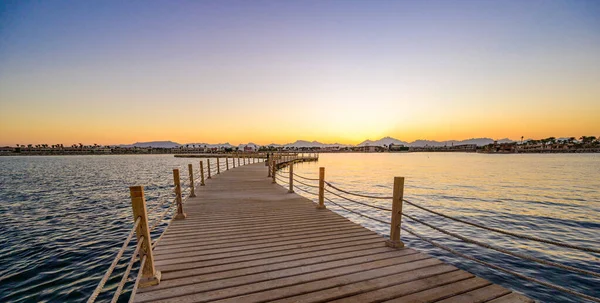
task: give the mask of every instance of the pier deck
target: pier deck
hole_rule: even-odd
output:
[[[197,197],[188,199],[184,207],[187,218],[173,222],[154,251],[156,268],[162,272],[162,279],[159,285],[138,289],[135,302],[205,302],[209,301],[230,302],[322,302],[326,301],[355,302],[389,301],[402,302],[531,302],[534,301],[411,248],[395,249],[385,246],[383,237],[327,209],[315,209],[316,204],[272,182],[263,163],[239,167],[220,174],[207,181],[205,186],[195,188]]]

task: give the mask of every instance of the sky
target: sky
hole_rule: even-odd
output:
[[[600,135],[600,1],[505,0],[499,1],[98,1],[5,1],[0,1],[0,145],[31,144],[127,144],[135,142],[170,140],[181,143],[289,143],[298,139],[351,144],[388,135],[407,142],[418,139],[443,140],[483,137],[511,139]]]

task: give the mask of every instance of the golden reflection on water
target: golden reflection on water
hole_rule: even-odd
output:
[[[319,166],[326,167],[326,180],[344,189],[359,193],[386,196],[391,196],[394,176],[405,176],[405,198],[449,215],[464,218],[498,228],[592,246],[600,247],[599,237],[594,226],[600,225],[600,154],[560,154],[556,155],[528,154],[495,155],[468,153],[342,153],[338,154],[321,154],[318,163],[299,164],[295,169],[296,173],[316,178]],[[448,224],[438,217],[432,216],[405,204],[404,211],[425,216],[428,220],[441,223],[450,230],[484,240],[507,243],[516,248],[527,248],[534,251],[543,251],[545,255],[568,254],[573,258],[589,260],[595,258],[586,253],[550,249],[545,246],[502,238],[488,232],[482,232],[471,226]],[[389,206],[390,200],[374,200],[368,202]],[[383,234],[387,233],[383,226],[373,226],[375,230]],[[418,227],[420,231],[434,235],[428,228]],[[357,219],[362,224],[370,224],[362,219]],[[388,214],[378,214],[387,220]]]

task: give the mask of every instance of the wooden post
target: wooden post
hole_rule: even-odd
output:
[[[236,167],[235,162],[235,157],[237,155],[235,155],[233,156],[232,157],[232,165],[234,169]]]
[[[267,161],[268,173],[268,177],[271,177],[272,167],[271,169],[272,160],[272,156],[270,160],[269,158]]]
[[[320,167],[319,170],[319,203],[317,207],[317,209],[325,209],[326,207],[324,204],[324,191],[325,169],[324,167]]]
[[[227,156],[225,157],[226,163],[226,170],[229,170],[229,162],[228,161],[229,157]]]
[[[192,164],[188,164],[189,177],[190,181],[190,197],[196,197],[195,192],[194,182],[193,169]]]
[[[161,272],[156,270],[154,262],[151,244],[150,230],[149,229],[147,211],[145,198],[143,188],[142,186],[131,186],[130,191],[134,222],[140,217],[140,222],[136,230],[137,240],[143,243],[139,253],[141,259],[146,255],[146,261],[143,269],[142,269],[142,277],[139,283],[139,287],[142,288],[159,284],[161,279]]]
[[[175,219],[182,219],[186,218],[186,214],[183,212],[182,199],[181,187],[180,182],[180,178],[179,169],[173,169],[173,174],[175,189],[176,197],[177,209],[177,213],[174,218]]]
[[[390,247],[396,248],[400,248],[404,247],[404,243],[400,239],[400,234],[401,230],[400,228],[402,213],[402,205],[404,186],[404,177],[395,177],[394,180],[391,221],[390,234],[390,240],[386,241],[386,245]]]
[[[210,159],[207,159],[207,179],[211,179],[211,170]]]
[[[271,175],[272,179],[272,183],[276,183],[276,171],[277,163],[275,159],[275,157],[273,157],[273,162]]]
[[[220,174],[220,168],[219,157],[216,158],[217,164],[217,174]]]
[[[288,193],[292,193],[294,192],[293,187],[293,163],[290,163],[289,166],[289,186]]]
[[[240,164],[240,157],[238,153],[237,158],[238,166],[242,166]]]
[[[204,186],[205,186],[204,178],[203,161],[200,161],[200,168],[201,184],[199,185]]]

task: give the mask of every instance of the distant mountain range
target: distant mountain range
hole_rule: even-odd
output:
[[[375,141],[365,140],[356,146],[389,146],[390,144],[401,145],[412,147],[437,146],[447,146],[465,144],[474,144],[481,146],[492,143],[496,140],[489,138],[475,138],[463,140],[433,141],[435,140],[416,140],[412,142],[403,141],[390,137],[385,137]],[[205,147],[211,148],[216,147],[233,148],[237,147],[227,143],[210,144],[206,143],[188,143],[182,144],[171,141],[153,141],[151,142],[139,142],[129,145],[119,145],[122,147],[143,147],[166,148],[171,148],[183,146],[188,146]],[[297,140],[293,143],[283,144],[269,144],[265,146],[303,148],[316,147],[320,148],[331,147],[351,147],[351,145],[336,143],[323,143],[316,141]],[[259,147],[260,145],[254,143],[238,144],[238,147],[241,149],[247,145]],[[507,138],[498,140],[498,143],[509,143],[514,141]]]

